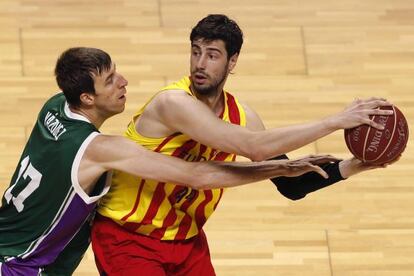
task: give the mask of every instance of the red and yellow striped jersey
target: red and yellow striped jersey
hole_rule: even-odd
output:
[[[163,240],[182,240],[190,238],[196,235],[214,211],[223,194],[223,189],[196,190],[171,183],[164,183],[138,177],[119,171],[114,171],[111,190],[101,201],[98,211],[101,215],[110,218],[130,231],[135,232]],[[191,161],[219,160],[224,161],[235,161],[235,155],[220,151],[199,143],[183,133],[177,133],[161,138],[151,138],[140,135],[135,129],[135,121],[143,112],[148,102],[134,116],[125,134],[128,138],[153,151]],[[246,122],[244,109],[231,94],[224,92],[225,108],[220,118],[225,121],[244,126]],[[195,97],[190,90],[190,79],[186,77],[166,87],[160,91],[175,90],[183,90]]]

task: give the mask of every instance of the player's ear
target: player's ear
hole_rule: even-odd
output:
[[[235,67],[237,63],[238,57],[238,53],[235,53],[234,55],[230,57],[229,62],[229,72],[232,72]]]
[[[93,105],[94,101],[94,95],[92,93],[84,92],[80,95],[80,100],[81,104],[83,104],[89,106]]]

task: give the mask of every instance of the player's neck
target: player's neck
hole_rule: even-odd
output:
[[[222,87],[220,90],[213,94],[205,95],[198,93],[196,93],[196,97],[201,101],[204,103],[218,116],[222,113],[224,106],[224,93],[222,89]]]
[[[105,118],[99,115],[98,112],[97,113],[95,109],[88,109],[80,107],[75,107],[69,106],[69,107],[72,112],[80,115],[83,116],[89,120],[91,124],[93,124],[98,130],[107,118]]]

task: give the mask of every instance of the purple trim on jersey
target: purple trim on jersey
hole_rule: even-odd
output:
[[[0,263],[0,276],[8,276],[23,275],[27,276],[36,275],[36,276],[40,274],[40,268],[36,267],[17,265],[16,265],[5,263]]]
[[[86,204],[79,195],[75,193],[69,204],[60,219],[54,227],[46,236],[42,236],[43,240],[39,242],[27,253],[22,256],[22,258],[12,258],[2,264],[2,273],[6,273],[7,270],[12,268],[16,271],[21,271],[22,275],[38,275],[39,267],[47,266],[53,262],[64,248],[71,240],[74,237],[95,207],[97,203]],[[30,268],[31,273],[36,272],[35,274],[28,273]],[[10,274],[1,274],[5,276]]]

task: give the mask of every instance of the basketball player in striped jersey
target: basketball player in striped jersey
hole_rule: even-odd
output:
[[[109,55],[102,50],[90,48],[71,48],[63,53],[57,63],[55,71],[57,82],[63,92],[52,96],[45,104],[41,110],[12,179],[9,188],[5,191],[0,209],[0,276],[23,275],[71,275],[80,261],[89,244],[90,221],[98,200],[108,191],[110,182],[107,178],[107,172],[113,169],[122,170],[130,174],[166,182],[174,182],[190,189],[207,189],[239,185],[274,176],[296,176],[313,170],[327,177],[326,173],[313,163],[336,160],[330,156],[313,157],[291,162],[283,161],[232,164],[209,162],[188,162],[152,152],[123,137],[109,136],[100,134],[98,129],[106,119],[123,111],[125,107],[127,80],[118,72]]]
[[[342,112],[316,122],[276,129],[265,130],[262,122],[256,113],[223,88],[228,75],[235,67],[243,40],[241,31],[236,23],[223,15],[210,15],[199,22],[193,29],[190,36],[191,44],[190,77],[185,77],[164,88],[137,112],[130,123],[125,134],[130,140],[155,152],[189,161],[198,162],[207,160],[234,161],[237,154],[257,161],[273,158],[287,158],[282,154],[298,148],[341,128],[350,128],[362,124],[369,124],[377,129],[382,127],[369,119],[371,114],[391,114],[374,109],[378,106],[389,105],[386,101],[374,98],[353,103]],[[214,275],[206,238],[202,228],[217,206],[224,193],[223,187],[216,189],[196,189],[182,186],[169,182],[152,180],[144,177],[136,177],[127,173],[115,171],[111,189],[101,202],[92,232],[92,243],[97,265],[102,275]],[[362,170],[362,166],[353,161],[348,160],[343,162],[327,163],[325,167],[331,176],[327,179],[310,174],[298,183],[308,189],[289,190],[289,182],[300,180],[295,178],[274,179],[284,194],[293,198],[303,197],[306,193],[331,184]],[[312,185],[305,186],[306,180],[312,180]]]

